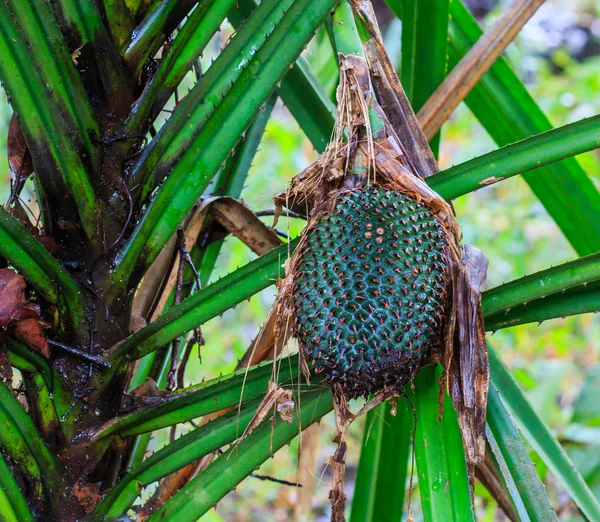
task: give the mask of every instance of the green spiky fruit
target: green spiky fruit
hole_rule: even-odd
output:
[[[364,189],[358,189],[339,199],[333,211],[319,220],[310,230],[304,247],[296,264],[293,292],[295,315],[294,331],[304,357],[313,363],[316,372],[321,373],[327,383],[340,383],[347,397],[352,398],[386,389],[400,391],[420,367],[424,359],[439,342],[446,308],[450,277],[446,256],[447,241],[442,226],[429,207],[400,192],[372,186]]]

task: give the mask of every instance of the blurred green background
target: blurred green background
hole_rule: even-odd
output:
[[[595,494],[600,498],[600,319],[593,314],[503,330],[495,334],[491,340],[526,391],[528,398],[565,447]],[[600,112],[600,2],[593,0],[547,0],[507,51],[511,64],[556,127]],[[489,258],[488,287],[576,258],[574,252],[525,183],[517,177],[455,200],[455,208],[466,242],[479,246]],[[301,490],[306,499],[300,504],[310,507],[310,514],[301,520],[329,521],[329,476],[326,461],[335,448],[331,441],[336,429],[330,416],[302,443],[311,468],[300,477],[305,487],[301,489],[249,477],[202,520],[223,520],[235,522],[292,520]],[[316,152],[279,101],[269,122],[243,194],[244,201],[255,211],[273,209],[272,196],[285,189],[292,177],[316,159]],[[200,357],[194,357],[185,376],[190,383],[231,371],[258,331],[274,298],[274,286],[208,324],[203,329],[207,342]],[[442,169],[494,149],[494,143],[463,104],[443,128],[439,162]],[[325,34],[318,34],[305,55],[332,96],[337,82],[336,63]],[[560,520],[575,521],[583,519],[540,460],[533,456]],[[297,480],[297,441],[262,466],[258,473],[290,481]],[[3,202],[9,197],[10,181],[5,146],[11,110],[2,92],[0,105],[0,197]],[[227,239],[213,278],[219,278],[254,257],[238,240]],[[383,2],[375,2],[391,57],[400,64],[401,23],[390,18]],[[365,419],[361,419],[350,428],[347,475],[347,491],[350,501]],[[469,3],[483,25],[489,25],[507,3],[490,0],[474,0]],[[482,487],[476,487],[479,521],[505,520]],[[578,157],[587,172],[600,188],[600,154],[596,151]],[[302,221],[282,219],[278,228],[294,237],[302,229]],[[226,26],[211,42],[214,55],[231,32]],[[155,449],[166,441],[166,432],[156,437],[150,449]],[[22,197],[36,216],[35,202],[25,191]],[[210,66],[211,52],[202,56],[203,67]],[[414,498],[415,520],[419,519],[418,493]],[[303,477],[313,475],[313,486]]]

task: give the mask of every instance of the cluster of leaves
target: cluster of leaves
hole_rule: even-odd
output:
[[[0,511],[6,519],[115,520],[128,512],[145,487],[163,478],[156,495],[138,513],[142,518],[197,520],[266,459],[333,408],[330,391],[313,378],[309,386],[301,380],[295,358],[277,366],[277,379],[298,405],[289,421],[252,423],[272,376],[272,362],[183,389],[176,388],[190,350],[203,339],[198,327],[274,283],[283,273],[283,263],[297,243],[283,243],[248,210],[222,196],[238,198],[274,103],[279,96],[318,151],[324,150],[333,129],[335,105],[300,54],[321,25],[330,31],[335,51],[360,53],[363,45],[346,1],[330,16],[338,1],[287,0],[153,1],[8,0],[0,4],[0,75],[16,114],[9,149],[15,180],[7,209],[0,210],[1,297],[0,331],[10,365],[22,373],[25,394],[0,381]],[[428,185],[448,200],[516,175],[522,175],[582,258],[489,290],[482,299],[487,330],[599,310],[600,195],[573,156],[600,144],[599,116],[554,129],[502,57],[493,63],[479,64],[469,87],[451,97],[454,108],[463,98],[501,149],[428,177]],[[549,520],[556,516],[505,406],[511,410],[525,435],[589,520],[600,519],[600,506],[491,348],[492,379],[487,432],[489,461],[479,476],[506,512],[517,520]],[[461,72],[461,60],[482,37],[480,28],[461,2],[444,0],[389,0],[389,6],[404,24],[402,82],[415,112],[422,108],[450,70]],[[471,500],[457,419],[449,400],[438,423],[436,368],[419,373],[412,398],[419,422],[414,445],[424,520],[472,520]],[[362,455],[352,514],[356,520],[400,519],[412,426],[407,404],[401,403],[396,417],[383,405]],[[261,256],[207,287],[225,233],[232,232]],[[197,67],[200,54],[225,20],[237,31],[206,72]],[[145,459],[152,432],[204,417],[196,428]],[[19,190],[32,174],[41,210],[41,222],[32,224],[19,204]],[[192,68],[198,73],[193,88],[180,101],[177,88]],[[426,123],[444,112],[424,109],[418,114],[429,136],[440,128]],[[171,116],[159,130],[153,125],[172,96],[177,101]],[[179,358],[179,339],[193,330],[195,334]],[[25,279],[30,286],[30,297],[23,295]],[[249,424],[253,430],[240,439]]]

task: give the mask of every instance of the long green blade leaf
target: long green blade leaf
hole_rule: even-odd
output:
[[[321,154],[329,143],[335,120],[335,106],[311,71],[307,61],[301,56],[294,66],[286,75],[279,89],[279,94],[282,100],[315,148]]]
[[[507,312],[514,306],[530,303],[536,299],[541,299],[556,293],[587,284],[600,279],[600,253],[574,260],[513,281],[484,292],[482,303],[484,315],[489,315],[503,311]]]
[[[260,401],[256,400],[244,404],[240,411],[235,410],[207,424],[197,428],[162,448],[144,461],[141,465],[125,476],[96,507],[88,517],[88,521],[113,521],[124,514],[141,492],[142,488],[215,451],[234,441],[243,432],[258,408]]]
[[[155,258],[162,247],[171,237],[180,221],[189,211],[232,148],[285,73],[291,62],[296,58],[334,4],[336,0],[329,0],[315,4],[309,0],[297,0],[285,14],[282,22],[278,24],[242,74],[241,79],[236,82],[160,189],[123,251],[113,275],[113,282],[128,281],[132,273],[138,277]],[[296,27],[292,34],[287,30],[290,26]],[[205,154],[205,150],[211,150],[211,154]]]
[[[115,434],[125,437],[155,430],[202,416],[219,410],[228,408],[260,396],[266,391],[268,382],[273,376],[273,363],[261,363],[247,371],[245,369],[187,388],[184,392],[174,393],[162,399],[158,403],[112,420],[91,435],[93,440],[99,440]],[[297,377],[298,361],[297,356],[293,356],[288,363],[282,365],[278,378],[279,382],[285,384]],[[215,395],[219,397],[218,403],[214,399]]]
[[[139,26],[134,29],[126,42],[122,45],[122,54],[124,58],[137,75],[148,58],[154,56],[168,36],[166,33],[168,22],[177,6],[177,2],[171,1],[163,2],[146,17]]]
[[[438,380],[440,372],[433,365],[422,369],[414,380],[415,394],[409,395],[415,407],[417,427],[415,439],[415,455],[424,520],[428,522],[436,522],[442,520],[453,520],[463,522],[474,520],[471,508],[471,500],[464,451],[457,417],[450,398],[446,395],[444,403],[444,412],[441,423],[438,419]]]
[[[0,417],[5,429],[12,430],[14,440],[21,439],[34,461],[40,473],[41,480],[57,514],[71,513],[77,515],[76,503],[72,501],[64,474],[64,469],[46,445],[40,436],[32,420],[23,409],[4,382],[0,381]]]
[[[48,88],[45,94],[61,111],[73,139],[80,140],[87,154],[91,157],[98,156],[98,152],[91,140],[90,132],[100,132],[93,108],[89,100],[79,73],[76,68],[48,3],[41,0],[10,0],[8,3],[13,21],[21,36],[29,46],[29,60],[39,68],[39,74]],[[55,132],[65,132],[55,128]],[[13,94],[18,97],[20,93]]]
[[[79,286],[55,258],[14,218],[4,209],[0,207],[0,254],[24,276],[49,302],[61,305],[62,309],[67,308],[72,322],[75,326],[81,323],[84,312],[84,300]]]
[[[86,166],[78,151],[78,139],[90,140],[87,128],[95,129],[98,125],[84,116],[89,103],[78,95],[79,87],[83,88],[73,64],[59,68],[65,61],[60,59],[55,60],[48,43],[43,43],[46,37],[55,42],[55,36],[49,29],[54,19],[45,2],[39,2],[39,10],[32,14],[28,1],[9,6],[3,1],[0,5],[0,76],[10,97],[33,158],[38,179],[43,180],[44,197],[61,202],[53,207],[57,214],[54,219],[63,216],[66,221],[80,221],[88,237],[95,237],[99,208]],[[39,51],[41,57],[50,53],[51,57],[42,61],[39,70],[34,59]],[[66,50],[64,43],[55,50],[59,59]],[[74,114],[80,102],[81,116]],[[39,18],[48,19],[42,28]],[[12,11],[20,14],[20,18],[13,17]],[[68,91],[66,85],[70,85],[74,88]],[[88,150],[84,143],[82,150]],[[24,21],[32,22],[25,26]],[[70,197],[65,199],[67,193]]]
[[[302,56],[297,59],[295,64],[286,74],[279,88],[278,92],[282,100],[315,148],[320,153],[324,151],[330,139],[334,125],[336,108],[311,70],[307,61]],[[239,0],[238,9],[230,12],[229,19],[236,29],[240,26],[244,18],[249,16],[258,4],[255,0]]]
[[[283,8],[288,8],[293,0],[287,0],[280,8],[275,0],[269,0],[261,4],[207,71],[202,79],[181,102],[174,113],[140,157],[134,168],[133,176],[137,183],[143,183],[140,197],[143,201],[161,179],[173,169],[207,122],[208,118],[215,113],[219,104],[230,91],[236,81],[240,81],[246,66],[265,43],[276,24],[281,23],[284,13]]]
[[[126,135],[138,135],[146,124],[148,119],[153,120],[191,68],[193,64],[222,23],[235,1],[227,0],[216,2],[205,0],[198,5],[190,15],[172,43],[170,50],[162,61],[156,73],[132,108],[131,116],[126,125]]]
[[[219,457],[205,470],[183,488],[149,518],[149,521],[156,522],[166,519],[181,522],[194,522],[206,512],[257,467],[311,424],[333,409],[331,394],[329,390],[302,393],[299,403],[302,408],[295,408],[293,422],[289,425],[278,418],[273,429],[271,422],[263,422],[242,441]]]
[[[130,37],[135,27],[135,21],[134,14],[128,6],[126,0],[103,0],[104,10],[110,33],[113,41],[117,48],[121,48]]]
[[[455,166],[429,177],[427,181],[431,188],[444,195],[449,200],[513,176],[537,169],[532,175],[538,175],[542,181],[548,170],[539,168],[561,160],[600,147],[600,115],[598,115],[531,137]]]
[[[486,317],[486,329],[490,331],[531,323],[540,323],[547,320],[586,313],[596,313],[600,311],[600,293],[596,282],[589,288],[577,288],[552,295],[543,299],[538,299],[526,305],[517,306],[505,312],[500,312]]]
[[[369,412],[366,418],[359,463],[352,502],[350,522],[373,522],[400,521],[403,515],[404,489],[407,478],[408,462],[413,425],[413,413],[406,400],[402,399],[397,402],[397,412],[394,417],[391,413],[391,404],[385,404]]]
[[[32,522],[35,520],[29,508],[21,490],[15,480],[2,455],[0,455],[0,512],[7,522]]]
[[[402,56],[401,81],[407,96],[410,101],[415,113],[419,110],[443,80],[446,74],[447,62],[449,11],[449,0],[405,0],[402,4],[402,19],[403,23],[402,40]],[[439,146],[439,135],[432,139],[432,149],[436,157]]]
[[[282,275],[283,271],[282,265],[287,257],[290,245],[285,244],[264,255],[193,295],[149,325],[120,343],[108,359],[113,361],[126,356],[130,359],[140,358],[177,337],[234,306],[270,285]],[[294,240],[292,248],[298,242]]]
[[[501,360],[493,347],[488,344],[490,367],[492,381],[498,390],[502,390],[503,401],[512,413],[520,429],[528,441],[566,490],[585,517],[589,520],[600,520],[600,505],[562,447],[533,408],[520,387],[508,369]]]
[[[496,387],[491,382],[489,391],[487,417],[488,425],[501,452],[502,457],[511,471],[515,484],[531,521],[536,522],[544,522],[557,521],[557,518],[533,464],[519,435],[503,405]]]

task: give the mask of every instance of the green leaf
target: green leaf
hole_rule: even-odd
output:
[[[600,249],[600,220],[589,218],[600,214],[600,194],[576,160],[571,158],[544,167],[542,171],[523,175],[523,177],[568,239],[580,256],[590,254]],[[504,58],[499,58],[465,100],[467,105],[497,144],[502,146],[549,130],[553,127]],[[468,10],[460,0],[451,1],[450,11],[451,17],[450,32],[449,59],[452,66],[456,65],[482,34],[482,30]]]
[[[512,308],[519,305],[526,305],[537,299],[542,299],[553,294],[587,284],[600,279],[600,253],[577,259],[515,280],[486,291],[483,295],[482,304],[484,315],[488,316],[501,311],[507,312]]]
[[[358,34],[358,31],[353,12],[348,1],[342,0],[336,8],[332,16],[334,41],[337,53],[341,53],[344,55],[352,55],[365,57],[361,39]]]
[[[296,245],[298,240],[293,240],[293,245],[285,244],[262,256],[205,288],[173,308],[153,322],[117,345],[107,360],[114,361],[126,357],[131,360],[139,358],[222,313],[267,287],[284,274],[282,266],[288,255],[288,250]]]
[[[205,0],[198,5],[195,0],[164,0],[148,13],[140,25],[130,32],[126,42],[122,46],[122,54],[124,58],[137,75],[140,72],[147,59],[155,56],[163,44],[193,8],[198,14],[192,13],[190,18],[206,12],[210,0]],[[200,53],[203,47],[191,52]],[[211,32],[204,37],[212,37]],[[219,3],[226,4],[228,0]],[[172,47],[170,53],[175,52]],[[176,52],[180,52],[181,48],[178,48]]]
[[[504,364],[492,346],[488,344],[488,350],[492,382],[497,389],[501,390],[503,401],[511,412],[524,436],[566,490],[582,513],[589,520],[600,520],[600,505],[562,447],[533,408],[520,387],[508,369]],[[597,395],[594,400],[597,404]]]
[[[133,13],[127,4],[126,0],[104,0],[104,10],[112,39],[117,48],[121,48],[130,37],[135,27],[135,18]]]
[[[42,481],[42,474],[22,434],[19,432],[17,424],[1,404],[0,406],[0,446],[3,454],[7,455],[20,471],[26,481],[37,496],[41,498],[43,496]]]
[[[34,522],[34,518],[27,504],[27,502],[19,486],[16,482],[2,455],[0,455],[0,511],[1,515],[6,522]]]
[[[141,492],[142,488],[223,447],[235,440],[243,432],[258,408],[260,400],[247,402],[239,411],[237,409],[191,431],[165,446],[151,456],[124,477],[97,506],[89,516],[87,521],[110,521],[115,520],[122,515],[132,504]]]
[[[61,110],[66,124],[71,132],[77,131],[77,139],[81,140],[87,155],[99,157],[98,152],[91,140],[90,131],[99,132],[99,126],[79,73],[75,66],[48,2],[37,0],[24,1],[10,0],[8,4],[14,25],[25,44],[29,46],[29,60],[38,68],[41,79],[48,87],[45,97],[51,99]],[[7,11],[2,16],[11,16]],[[18,75],[18,69],[12,73]],[[19,96],[18,91],[14,96]]]
[[[512,326],[583,313],[600,311],[600,295],[598,291],[600,276],[600,254],[593,254],[513,281],[484,292],[482,301],[486,330],[491,331]]]
[[[304,58],[300,56],[294,66],[286,75],[279,89],[279,95],[314,147],[319,153],[323,152],[328,144],[333,130],[335,119],[335,106],[311,71],[310,67]]]
[[[540,323],[547,320],[588,313],[595,313],[600,311],[600,294],[598,290],[598,285],[595,283],[588,288],[577,288],[560,293],[554,294],[548,297],[515,307],[505,311],[486,316],[486,330],[491,331],[535,322]]]
[[[9,356],[13,363],[13,357],[17,357],[17,361],[20,361],[19,365],[25,364],[27,368],[31,368],[31,370],[27,369],[25,371],[39,372],[48,386],[51,387],[53,378],[51,369],[47,361],[37,353],[26,346],[8,337],[5,342],[6,347],[9,352]],[[19,367],[16,363],[12,365]]]
[[[442,367],[429,366],[422,369],[414,380],[415,392],[408,395],[414,405],[417,422],[415,441],[415,455],[424,522],[449,521],[453,520],[463,522],[474,520],[471,508],[471,499],[464,452],[460,430],[455,410],[448,395],[445,396],[443,417],[440,423],[438,419],[438,394],[439,384],[438,380]]]
[[[293,421],[290,425],[277,418],[274,429],[271,422],[263,422],[242,441],[219,457],[199,475],[191,481],[150,517],[149,522],[156,522],[162,520],[176,520],[180,522],[194,522],[205,513],[256,468],[311,424],[333,409],[332,399],[330,390],[303,392],[295,408]]]
[[[328,144],[334,127],[336,108],[312,72],[309,63],[301,56],[285,75],[278,90],[279,95],[284,103],[313,145],[319,153],[323,152]],[[258,4],[255,0],[240,0],[238,9],[231,12],[229,16],[230,21],[236,29],[242,24],[244,17],[248,17]]]
[[[14,218],[4,209],[4,208],[0,208],[0,254],[13,266],[51,303],[59,304],[69,315],[72,325],[79,325],[83,322],[84,306],[84,300],[79,286],[57,260]]]
[[[407,478],[408,462],[413,424],[413,413],[405,399],[400,399],[397,404],[398,411],[394,417],[391,413],[392,407],[386,403],[369,412],[366,418],[358,470],[356,474],[356,482],[353,495],[350,522],[375,522],[400,521],[403,515],[404,491]]]
[[[508,496],[515,513],[520,521],[525,522],[529,521],[530,519],[522,499],[518,490],[513,476],[511,470],[505,460],[498,444],[488,425],[486,423],[486,458],[489,458],[496,471],[504,489]]]
[[[111,280],[117,284],[129,280],[132,273],[139,277],[174,233],[175,229],[196,201],[262,105],[268,98],[291,64],[297,57],[335,3],[335,0],[329,0],[315,4],[309,0],[297,0],[284,15],[281,22],[277,24],[265,42],[254,55],[238,80],[217,107],[215,111],[158,191],[122,252]],[[291,33],[288,27],[295,27]],[[205,103],[214,103],[213,99]],[[208,149],[212,154],[205,154]]]
[[[277,95],[273,94],[250,126],[242,140],[236,147],[234,152],[227,160],[224,167],[219,172],[215,178],[212,194],[240,198],[247,176],[257,151],[268,121],[277,100]],[[207,285],[217,261],[224,240],[218,240],[208,245],[200,254],[201,258],[199,263],[201,282],[203,287]]]
[[[56,206],[54,220],[63,215],[66,221],[80,221],[88,237],[95,237],[99,206],[83,159],[77,150],[87,151],[92,158],[95,153],[87,129],[98,129],[92,110],[81,81],[63,41],[47,2],[40,0],[31,3],[14,0],[8,4],[4,2],[0,3],[0,76],[14,108],[33,158],[36,173],[43,187],[45,199],[61,202]],[[72,196],[65,200],[65,194]]]
[[[98,79],[102,86],[103,93],[111,110],[118,114],[128,111],[130,106],[129,97],[131,93],[124,86],[124,82],[133,80],[131,72],[121,57],[104,24],[103,19],[96,2],[82,2],[78,0],[54,0],[54,9],[63,33],[67,34],[77,47],[85,52],[93,61],[97,69]],[[108,17],[112,16],[112,7],[118,3],[114,1],[107,13]],[[98,128],[90,127],[99,137],[101,133]],[[87,53],[90,47],[92,52]]]
[[[59,517],[61,513],[70,512],[77,516],[78,511],[70,494],[69,487],[64,475],[64,469],[46,445],[40,436],[32,420],[23,409],[4,382],[0,381],[0,420],[2,427],[0,434],[2,446],[10,453],[13,448],[20,448],[19,453],[28,461],[32,458],[39,473],[39,480],[43,483],[45,491],[50,499],[54,509]],[[30,470],[36,474],[36,470]]]
[[[239,403],[255,399],[265,393],[268,383],[273,377],[273,362],[265,362],[249,369],[245,369],[187,388],[184,392],[173,393],[157,403],[114,419],[103,426],[91,437],[97,441],[116,434],[125,437],[156,430],[206,415],[210,413],[238,405]],[[291,356],[289,364],[283,364],[278,375],[278,383],[291,384],[298,374],[298,356]],[[218,402],[213,399],[218,396]]]
[[[557,517],[549,501],[544,487],[540,480],[538,475],[518,432],[505,409],[495,385],[491,382],[488,399],[487,420],[489,428],[508,467],[514,479],[515,484],[531,522],[543,522],[556,521]]]
[[[182,101],[151,143],[143,152],[135,166],[132,175],[136,182],[143,184],[139,199],[144,200],[168,172],[170,179],[173,175],[172,171],[198,135],[199,131],[205,127],[209,118],[213,115],[226,94],[230,92],[235,82],[241,79],[247,65],[253,58],[259,48],[263,46],[276,24],[280,23],[284,15],[282,8],[289,7],[293,0],[288,0],[280,8],[274,0],[269,0],[260,5],[206,72],[201,81],[197,82],[194,87]],[[224,159],[230,154],[228,149]]]
[[[141,24],[132,31],[131,35],[122,47],[122,55],[136,74],[140,71],[146,60],[150,57],[154,56],[168,35],[165,31],[170,17],[177,6],[177,2],[172,1],[168,2],[163,2],[144,19]]]
[[[538,175],[543,180],[549,171],[539,168],[572,156],[600,147],[600,115],[598,115],[531,137],[455,166],[427,178],[428,185],[438,192],[443,193],[445,198],[452,199],[513,176],[537,169],[532,175]]]
[[[72,404],[74,399],[72,392],[66,388],[63,382],[56,371],[50,367],[46,360],[28,347],[12,339],[9,338],[5,340],[6,349],[7,347],[11,364],[21,370],[32,373],[38,373],[43,380],[47,388],[51,391],[54,404],[58,415],[64,414]]]
[[[52,389],[46,385],[42,375],[36,373],[31,375],[24,375],[23,378],[27,395],[31,406],[31,415],[45,440],[51,444],[55,444],[64,439],[64,435],[62,431],[56,408],[53,399]]]
[[[401,81],[407,96],[415,112],[419,110],[444,79],[447,68],[448,31],[449,17],[449,0],[404,0],[402,7],[402,56]],[[439,134],[431,140],[431,147],[436,157],[439,146]]]
[[[162,61],[156,73],[132,108],[131,115],[126,125],[125,134],[130,136],[139,134],[148,122],[155,118],[191,68],[194,62],[200,55],[212,37],[219,28],[235,1],[227,0],[212,2],[205,0],[198,5],[190,15],[172,43],[170,50]]]

